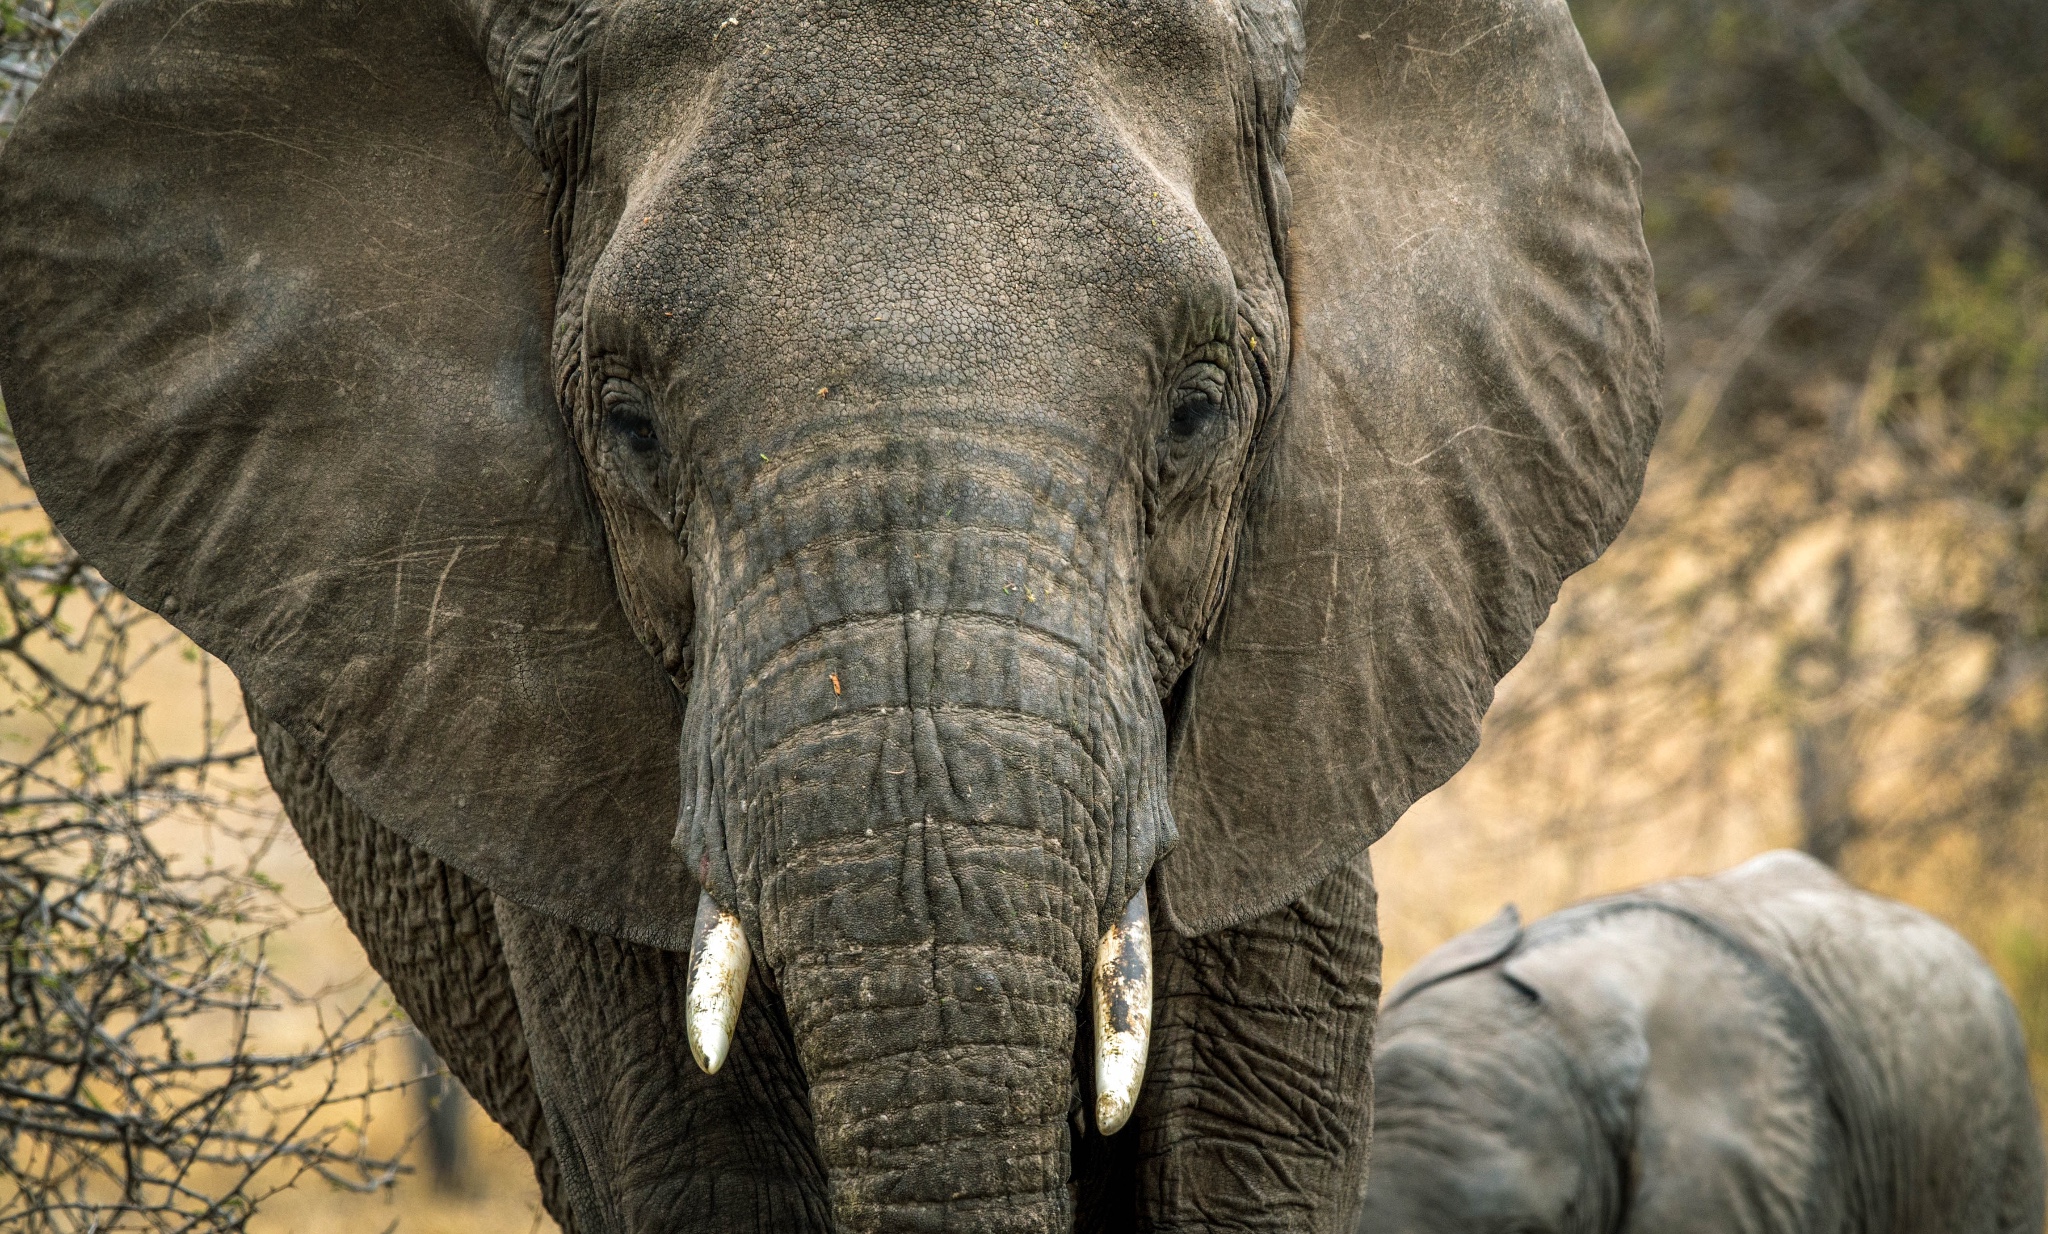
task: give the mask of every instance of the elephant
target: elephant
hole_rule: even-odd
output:
[[[1633,508],[1658,422],[1660,344],[1635,161],[1561,0],[108,0],[39,88],[0,157],[0,381],[29,476],[60,531],[103,576],[232,669],[283,807],[378,971],[455,1075],[531,1154],[550,1212],[574,1231],[1341,1230],[1363,1194],[1380,950],[1368,844],[1471,754],[1480,717],[1569,574],[1598,556]]]
[[[1674,879],[1564,909],[1523,928],[1513,908],[1426,956],[1386,997],[1378,1049],[1374,1156],[1359,1234],[1495,1231],[1655,1232],[1665,1234],[2037,1234],[2044,1222],[2043,1142],[2020,1022],[1998,977],[1964,939],[1925,913],[1858,889],[1807,854],[1778,850],[1711,877]]]

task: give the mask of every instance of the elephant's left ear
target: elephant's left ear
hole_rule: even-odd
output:
[[[589,927],[664,946],[687,944],[697,892],[673,847],[679,709],[673,685],[636,639],[614,594],[604,543],[554,391],[550,362],[555,293],[547,175],[525,127],[566,6],[475,0],[108,0],[36,94],[0,162],[0,359],[9,413],[38,492],[60,529],[108,579],[226,661],[264,712],[312,754],[355,806],[501,894]]]
[[[1288,393],[1258,447],[1232,586],[1217,629],[1191,668],[1174,730],[1173,808],[1182,836],[1155,874],[1163,909],[1181,932],[1202,933],[1287,904],[1366,846],[1470,757],[1496,682],[1522,657],[1565,577],[1596,558],[1634,506],[1658,421],[1659,341],[1650,261],[1642,239],[1636,165],[1562,0],[1330,0],[1303,13],[1307,57],[1285,160],[1293,201],[1287,240],[1294,341]]]

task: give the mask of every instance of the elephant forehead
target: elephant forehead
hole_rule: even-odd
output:
[[[736,7],[729,0],[624,0],[611,8],[602,39],[600,86],[608,98],[659,124],[691,105],[687,98],[710,75],[741,85],[760,103],[756,113],[769,125],[846,108],[861,92],[942,103],[961,102],[999,125],[1003,96],[1039,108],[1049,99],[1116,96],[1127,113],[1158,116],[1168,127],[1213,119],[1232,105],[1227,66],[1245,52],[1238,5],[1217,0],[906,0],[776,0]]]
[[[597,267],[590,306],[598,330],[643,338],[648,354],[677,358],[702,382],[740,375],[758,389],[766,360],[800,361],[790,385],[869,382],[891,388],[956,379],[1042,381],[1047,371],[1116,367],[1127,382],[1132,349],[1189,329],[1214,337],[1228,334],[1236,297],[1230,262],[1202,219],[1186,171],[1190,141],[1117,105],[1123,89],[1065,9],[1019,10],[1000,20],[935,19],[922,27],[890,5],[852,11],[790,6],[745,18],[719,38],[732,40],[685,106],[672,113],[667,142],[635,168],[630,199]],[[1234,137],[1235,113],[1221,97],[1208,109]]]

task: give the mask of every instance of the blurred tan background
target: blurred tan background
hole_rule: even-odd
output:
[[[1864,886],[1915,903],[1954,925],[1992,960],[2020,1006],[2041,1079],[2048,1070],[2048,403],[2048,6],[2030,0],[1574,0],[1573,10],[1644,165],[1645,226],[1659,270],[1669,348],[1666,428],[1639,513],[1609,555],[1571,582],[1524,663],[1504,683],[1471,766],[1412,811],[1375,850],[1390,982],[1425,951],[1514,901],[1528,917],[1587,896],[1665,876],[1713,871],[1774,846],[1805,848]],[[316,998],[263,1016],[261,1038],[285,1050],[374,986],[374,978],[288,830],[263,847],[273,806],[252,761],[222,773],[243,823],[177,823],[180,861],[234,863],[256,852],[291,920],[269,950],[278,974]],[[523,1156],[470,1107],[466,1164],[445,1191],[418,1172],[368,1196],[309,1183],[265,1202],[248,1226],[258,1232],[548,1230]],[[227,673],[196,657],[160,654],[135,678],[152,739],[163,752],[247,745]],[[366,1120],[370,1146],[424,1169],[414,1093],[389,1092],[334,1115]],[[63,24],[89,4],[15,3],[0,64],[34,67],[53,42],[29,17]],[[419,1062],[399,1035],[355,1061],[388,1078],[417,1074]],[[15,72],[1,122],[33,83]]]

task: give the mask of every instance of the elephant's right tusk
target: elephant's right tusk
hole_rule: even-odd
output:
[[[737,916],[720,908],[707,893],[700,895],[690,954],[686,1015],[687,1038],[697,1063],[706,1074],[716,1074],[726,1060],[735,1030],[750,965],[750,948]]]
[[[1146,1068],[1152,1012],[1152,957],[1147,893],[1142,886],[1132,898],[1121,920],[1105,932],[1099,944],[1093,978],[1094,1017],[1096,1026],[1096,1121],[1099,1132],[1109,1136],[1124,1127],[1133,1112]]]

